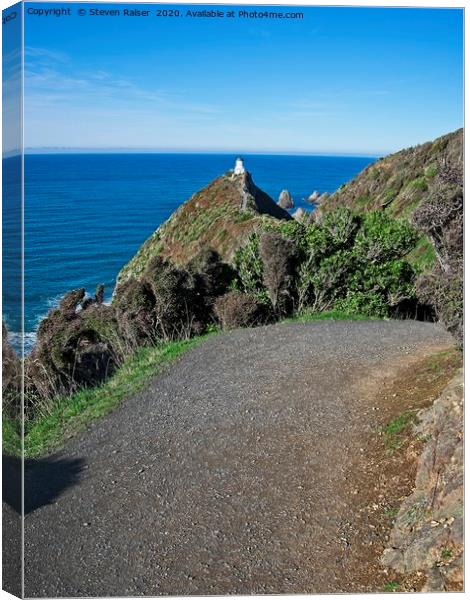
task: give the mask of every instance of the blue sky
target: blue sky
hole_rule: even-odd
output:
[[[463,10],[455,9],[302,8],[304,20],[283,20],[162,18],[80,17],[74,11],[110,5],[73,4],[71,17],[41,17],[25,14],[25,144],[26,148],[145,149],[177,151],[284,152],[382,154],[431,139],[463,125]],[[55,5],[27,3],[25,8],[50,8]]]

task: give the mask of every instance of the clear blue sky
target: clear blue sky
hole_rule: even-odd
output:
[[[47,17],[25,16],[25,147],[112,148],[237,152],[262,151],[327,153],[382,154],[431,139],[463,125],[463,10],[457,9],[302,8],[304,20],[284,20],[160,18],[81,17],[75,12],[81,8],[126,8],[120,5],[26,3],[25,8],[71,7],[73,17]],[[131,8],[156,9],[155,5],[127,5]],[[190,7],[174,6],[184,12]]]

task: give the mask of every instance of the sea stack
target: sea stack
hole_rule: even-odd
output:
[[[289,209],[294,207],[294,203],[291,195],[289,191],[285,189],[283,190],[282,190],[279,196],[278,203],[279,206],[284,209]]]

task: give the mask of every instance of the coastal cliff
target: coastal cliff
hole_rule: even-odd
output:
[[[320,201],[317,206],[317,214],[323,214],[339,207],[348,207],[359,213],[377,209],[384,209],[396,218],[403,217],[409,218],[415,209],[432,196],[434,183],[439,174],[450,165],[455,169],[463,170],[463,128],[429,142],[399,151],[378,160],[370,165],[349,182],[340,187],[334,194]]]
[[[193,258],[205,247],[209,247],[216,251],[222,259],[230,262],[236,250],[243,245],[251,233],[270,222],[291,220],[289,213],[276,204],[274,200],[257,186],[248,171],[236,176],[230,172],[217,178],[206,187],[196,193],[175,211],[172,216],[155,231],[118,275],[118,285],[122,284],[131,277],[139,277],[144,271],[150,260],[156,256],[171,260],[174,264],[183,265]]]

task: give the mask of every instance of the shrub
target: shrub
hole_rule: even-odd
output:
[[[269,297],[263,282],[263,264],[259,250],[259,235],[254,233],[249,236],[246,244],[237,250],[234,257],[234,264],[238,277],[236,285],[239,290],[256,297],[260,301],[264,303],[269,303]]]
[[[236,276],[234,269],[228,264],[223,262],[218,252],[211,248],[205,247],[185,266],[195,279],[194,287],[204,306],[210,310],[216,298],[226,293]]]
[[[357,270],[353,272],[349,279],[347,284],[348,290],[355,292],[373,292],[387,305],[392,308],[398,305],[405,300],[409,300],[415,296],[414,290],[415,270],[406,260],[400,259],[381,263],[366,263],[358,266]]]
[[[287,223],[275,230],[271,227],[269,233],[253,235],[246,246],[239,251],[236,262],[238,270],[241,289],[263,301],[268,297],[278,315],[287,313],[295,309],[321,311],[332,309],[339,300],[346,300],[349,307],[361,304],[372,314],[389,315],[403,303],[416,301],[413,286],[416,275],[414,269],[403,257],[413,248],[418,238],[416,230],[406,222],[395,220],[381,210],[359,215],[346,208],[339,208],[329,213],[318,221],[307,225]],[[278,303],[280,298],[290,300],[282,306]],[[349,292],[358,293],[354,296],[347,296]],[[374,293],[378,298],[372,302]]]
[[[463,325],[464,304],[463,295],[463,282],[461,274],[445,273],[438,268],[431,273],[420,277],[417,282],[417,295],[420,301],[426,304],[433,306],[439,319],[445,326],[455,339],[459,347],[463,348],[463,336],[464,338]]]
[[[348,275],[354,267],[354,256],[351,251],[341,250],[333,254],[322,259],[315,270],[304,269],[301,273],[301,285],[303,301],[302,308],[307,306],[316,312],[330,309],[337,298],[345,294]]]
[[[124,356],[124,352],[114,309],[101,303],[99,293],[94,300],[86,299],[84,289],[77,289],[65,295],[57,308],[50,311],[39,327],[36,346],[25,360],[25,410],[30,411],[38,398],[47,398],[66,393],[83,386],[93,385],[103,380],[112,373]]]
[[[421,275],[417,282],[417,294],[419,299],[433,307],[438,317],[454,337],[461,348],[463,343],[463,181],[463,174],[461,169],[450,167],[444,164],[437,177],[429,200],[421,205],[414,213],[412,218],[415,225],[429,237],[437,256],[438,264],[431,273]]]
[[[155,301],[153,293],[148,283],[131,278],[117,288],[115,294],[113,301],[113,305],[116,311],[116,315],[122,337],[131,348],[143,346],[156,341],[156,336],[155,317],[153,312]]]
[[[143,276],[143,282],[147,283],[154,297],[153,313],[156,337],[163,340],[184,339],[199,331],[204,327],[197,320],[199,298],[196,293],[194,286],[194,280],[188,271],[178,267],[160,257],[155,257],[150,262]]]
[[[336,301],[334,307],[337,310],[348,315],[361,315],[380,318],[384,318],[388,316],[389,312],[389,308],[381,296],[371,291],[366,292],[356,291],[349,291],[346,296],[346,297]]]
[[[355,239],[354,249],[358,259],[367,262],[381,262],[403,257],[413,248],[418,239],[418,235],[415,229],[406,222],[395,220],[382,211],[372,211],[365,214],[360,228]]]
[[[267,323],[269,319],[269,314],[265,304],[260,302],[257,298],[239,291],[233,290],[217,299],[215,303],[215,312],[221,325],[224,330],[228,330],[243,327],[252,327]]]
[[[294,242],[275,232],[266,232],[261,235],[260,240],[259,249],[263,267],[263,282],[268,294],[275,313],[279,315],[286,314],[292,311],[294,304],[295,287],[296,267],[299,253],[297,247]]]
[[[352,243],[360,222],[360,218],[349,209],[343,207],[329,213],[328,213],[322,218],[321,223],[322,226],[330,235],[332,243],[338,248],[342,248],[349,247]]]
[[[19,417],[21,409],[21,363],[18,356],[9,343],[7,329],[2,321],[2,406],[6,413],[13,417]]]

